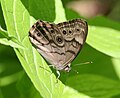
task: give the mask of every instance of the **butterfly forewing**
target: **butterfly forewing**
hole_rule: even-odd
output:
[[[83,44],[84,44],[87,34],[87,27],[88,29],[87,23],[83,20],[79,19],[75,19],[70,21],[57,24],[54,24],[46,22],[39,20],[32,26],[29,32],[29,36],[30,40],[35,47],[36,47],[38,51],[49,63],[53,64],[54,67],[58,70],[69,70],[69,68],[68,66],[73,60],[77,55],[81,49]]]

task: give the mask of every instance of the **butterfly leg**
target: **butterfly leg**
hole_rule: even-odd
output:
[[[56,79],[57,79],[56,81],[58,84],[58,80],[60,76],[60,74],[59,70],[56,70],[57,75],[58,75]]]

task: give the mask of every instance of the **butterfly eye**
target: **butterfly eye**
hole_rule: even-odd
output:
[[[64,35],[67,33],[64,29],[63,32]]]

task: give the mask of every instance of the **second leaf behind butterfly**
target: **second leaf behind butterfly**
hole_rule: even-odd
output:
[[[71,63],[80,51],[86,39],[87,34],[88,30],[88,26],[86,21],[79,19],[74,19],[67,22],[63,22],[58,24],[54,24],[52,23],[46,22],[39,20],[30,28],[29,35],[30,40],[32,44],[36,47],[38,51],[47,61],[53,65],[55,69],[60,70],[64,70],[68,72],[71,70],[70,65]]]

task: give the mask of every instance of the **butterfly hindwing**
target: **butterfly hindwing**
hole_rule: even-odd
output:
[[[65,65],[66,65],[70,63],[72,62],[70,61],[74,61],[73,60],[77,55],[81,49],[83,44],[84,44],[87,34],[87,23],[84,21],[80,19],[76,19],[74,20],[70,20],[72,21],[60,23],[57,25],[61,32],[61,34],[62,34],[65,41],[65,50],[66,58],[64,64]]]

